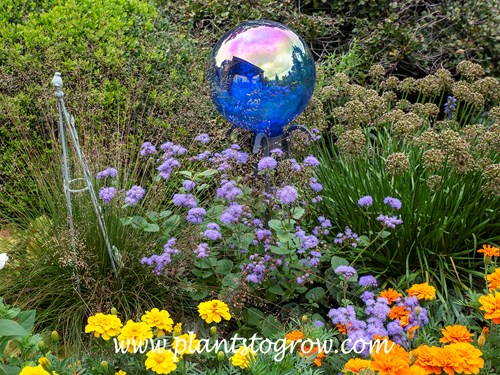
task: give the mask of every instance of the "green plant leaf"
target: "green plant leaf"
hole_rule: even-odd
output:
[[[159,213],[159,217],[160,219],[164,219],[168,217],[172,214],[172,211],[168,210],[164,210],[166,211],[163,211]]]
[[[4,319],[0,319],[0,330],[1,336],[23,337],[29,334],[21,325],[16,322],[12,320]]]
[[[35,321],[36,311],[34,310],[29,310],[27,311],[22,311],[18,316],[17,320],[18,322],[26,331],[31,332],[32,329]]]
[[[142,229],[146,232],[159,232],[160,228],[158,224],[154,223],[149,223]]]
[[[272,315],[268,315],[262,322],[260,327],[262,332],[265,337],[271,337],[279,333],[281,326],[281,325],[277,319]]]
[[[246,320],[245,318],[246,323],[250,325],[251,326],[257,326],[261,323],[264,316],[264,313],[260,310],[256,308],[252,307],[245,309],[245,314]]]
[[[297,220],[298,220],[304,215],[305,211],[305,209],[301,207],[295,207],[291,210],[292,213],[292,217]]]
[[[288,249],[285,247],[270,246],[270,250],[275,254],[281,255],[285,255],[289,254],[295,250],[291,249]]]
[[[331,261],[331,265],[333,270],[342,265],[349,265],[349,263],[346,259],[336,256],[332,256]]]
[[[326,292],[323,287],[318,287],[311,289],[306,293],[306,297],[310,303],[321,300],[324,296],[325,296]]]
[[[233,264],[234,265],[232,261],[228,259],[222,259],[218,261],[217,262],[216,269],[217,273],[225,275],[230,274],[233,268]]]
[[[280,296],[284,294],[284,292],[283,288],[278,284],[280,283],[276,283],[272,285],[267,289],[270,291],[270,292],[276,295],[278,295]]]
[[[0,375],[18,375],[20,372],[21,370],[22,369],[16,366],[12,366],[1,364],[0,365]]]

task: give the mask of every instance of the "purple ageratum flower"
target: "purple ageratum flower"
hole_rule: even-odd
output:
[[[358,200],[358,205],[361,207],[370,207],[373,203],[373,198],[369,195],[365,195],[367,196],[364,196]]]
[[[272,157],[263,157],[258,163],[258,169],[259,171],[268,169],[272,169],[276,168],[277,164],[277,161]]]
[[[240,218],[243,213],[243,207],[235,202],[234,202],[221,214],[220,218],[221,222],[226,223],[224,224],[236,223],[238,222]]]
[[[206,144],[210,142],[210,138],[208,134],[204,133],[197,135],[194,140],[203,144]]]
[[[171,142],[166,142],[160,146],[160,149],[165,152],[163,158],[168,158],[177,155],[182,155],[186,153],[187,149],[178,144],[174,144]]]
[[[384,204],[388,204],[393,208],[397,210],[401,209],[402,205],[402,203],[399,199],[390,197],[389,196],[384,199]]]
[[[201,224],[206,213],[205,209],[204,209],[200,207],[195,207],[190,209],[186,217],[186,220],[191,223],[196,224]]]
[[[290,204],[294,202],[297,198],[298,196],[297,190],[292,186],[286,186],[281,189],[278,189],[276,195],[277,199],[281,201],[282,203],[286,204]]]
[[[109,168],[106,169],[97,173],[96,178],[99,179],[103,179],[107,177],[115,178],[117,175],[117,170],[114,168],[109,167]]]
[[[329,220],[322,216],[319,216],[318,218],[319,224],[320,222],[321,227],[326,228],[331,228],[332,224],[331,224],[330,220]]]
[[[153,255],[149,258],[145,257],[141,259],[141,264],[145,264],[151,266],[155,265],[154,274],[160,275],[163,271],[167,265],[171,263],[172,259],[171,260],[172,255],[179,253],[179,249],[175,248],[176,244],[176,237],[171,237],[164,246],[164,252],[160,255]]]
[[[99,198],[102,200],[107,204],[109,204],[116,194],[117,191],[116,188],[112,187],[102,187],[99,192]]]
[[[324,323],[322,321],[318,320],[316,320],[314,324],[315,328],[320,328],[324,326]]]
[[[168,180],[174,168],[176,168],[180,167],[180,165],[179,161],[171,157],[164,159],[164,162],[156,169],[160,172],[159,175],[160,177],[166,180]]]
[[[207,258],[210,254],[209,248],[207,243],[202,243],[198,245],[198,246],[194,251],[196,255],[197,258]]]
[[[208,158],[211,154],[211,152],[209,151],[205,151],[201,153],[192,157],[191,160],[198,161],[204,160]]]
[[[141,147],[140,155],[143,156],[152,155],[150,154],[155,154],[157,151],[154,145],[150,142],[144,142]]]
[[[382,222],[383,225],[389,228],[391,228],[393,229],[397,227],[395,226],[403,223],[403,220],[400,218],[395,216],[380,215],[375,219],[378,221]]]
[[[301,167],[299,163],[295,159],[291,158],[293,159],[290,159],[291,166],[292,171],[296,172],[300,172],[302,168]]]
[[[279,157],[283,156],[284,152],[279,148],[276,148],[270,151],[271,156],[272,155],[277,155],[275,156]]]
[[[138,203],[140,199],[144,196],[145,192],[145,190],[141,187],[137,185],[134,185],[126,193],[125,203],[129,205],[134,205]]]
[[[187,180],[186,179],[183,183],[183,187],[188,191],[192,190],[196,185],[193,181]]]
[[[303,163],[304,165],[312,167],[316,167],[320,165],[320,163],[317,158],[311,155],[310,155],[305,158]]]
[[[173,201],[174,205],[179,206],[190,208],[192,208],[197,207],[197,203],[195,197],[191,194],[174,194],[173,199]]]
[[[255,234],[258,241],[262,241],[266,239],[267,238],[272,238],[272,233],[270,230],[266,229],[261,229],[259,228],[255,230]]]
[[[207,228],[203,234],[204,237],[210,240],[215,241],[222,238],[222,236],[220,232],[219,233],[220,227],[215,223],[208,223]]]
[[[237,187],[236,186],[236,182],[233,180],[228,181],[226,180],[222,180],[221,183],[221,187],[217,189],[217,197],[227,199],[225,200],[232,201],[237,197],[242,194],[242,190]]]
[[[344,278],[348,280],[356,275],[357,275],[357,273],[356,271],[353,267],[349,266],[342,265],[340,266],[339,266],[333,271],[337,274],[344,277]]]
[[[358,284],[363,287],[368,287],[370,286],[377,287],[378,284],[376,278],[370,275],[366,275],[368,276],[364,276],[360,277]]]
[[[323,188],[322,184],[318,183],[316,178],[312,177],[310,180],[310,184],[309,185],[312,190],[316,192],[320,192]]]

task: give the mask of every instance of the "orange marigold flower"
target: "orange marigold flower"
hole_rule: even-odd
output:
[[[351,358],[344,366],[343,370],[341,371],[344,373],[349,373],[358,374],[362,370],[368,369],[372,361],[359,358]]]
[[[496,257],[500,257],[500,249],[496,247],[492,247],[491,245],[487,245],[485,244],[482,248],[478,250],[478,253],[483,253],[485,257],[487,256],[491,257],[496,256]]]
[[[345,335],[347,334],[348,326],[349,328],[350,323],[346,323],[346,325],[345,326],[339,323],[336,327],[337,327],[338,331]]]
[[[385,350],[381,350],[377,353],[376,351],[372,352],[372,361],[370,365],[370,369],[380,375],[407,375],[409,371],[409,366],[411,362],[409,355],[403,348],[398,345],[394,345],[390,351],[386,353]]]
[[[390,304],[394,302],[403,296],[400,293],[396,291],[392,288],[388,288],[387,290],[382,291],[379,293],[379,297],[381,297],[386,298],[389,304]]]
[[[408,375],[425,375],[429,374],[425,369],[419,366],[412,365],[409,369]]]
[[[412,340],[414,338],[415,332],[419,327],[418,325],[414,325],[414,326],[408,328],[407,334],[408,336],[408,340]]]
[[[303,339],[304,338],[304,334],[302,331],[294,330],[284,336],[288,343],[288,341],[298,341]]]
[[[460,325],[455,325],[451,326],[447,326],[441,330],[443,337],[438,341],[445,343],[449,343],[472,342],[473,340],[472,338],[474,335],[468,331],[467,327]]]
[[[463,373],[463,361],[458,352],[450,348],[451,344],[439,349],[439,354],[436,358],[436,362],[446,374],[450,375],[454,375],[457,373]]]
[[[500,324],[500,292],[494,291],[494,293],[491,293],[486,296],[481,296],[479,299],[480,305],[481,303],[480,309],[485,311],[485,319],[492,319],[494,324]]]
[[[440,375],[441,370],[437,362],[437,358],[440,354],[441,348],[435,347],[430,347],[427,345],[421,345],[412,351],[411,354],[415,359],[414,365],[424,368],[429,374],[435,373]]]
[[[393,306],[390,310],[388,314],[388,317],[393,320],[397,319],[401,319],[404,316],[409,316],[410,314],[410,310],[405,306]]]
[[[302,345],[299,350],[299,354],[302,358],[305,354],[307,359],[311,356],[315,355],[314,361],[313,361],[318,367],[323,365],[322,364],[322,359],[326,357],[326,356],[323,350],[318,351],[318,348],[319,349],[317,345],[312,345],[314,346],[305,346],[303,347],[304,351],[302,351]]]
[[[447,346],[448,350],[452,350],[455,351],[461,360],[460,367],[458,372],[463,372],[466,374],[478,374],[480,370],[484,365],[484,361],[482,357],[482,352],[471,344],[461,342],[463,343],[459,343],[451,344]]]
[[[497,268],[493,273],[486,276],[488,283],[489,290],[491,291],[495,289],[500,289],[500,268]]]
[[[415,284],[410,288],[407,291],[408,295],[411,296],[415,296],[420,300],[422,299],[426,299],[431,300],[436,298],[436,292],[435,288],[431,286],[426,282],[425,283],[419,284]]]

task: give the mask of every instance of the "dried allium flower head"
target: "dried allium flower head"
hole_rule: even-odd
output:
[[[446,91],[450,89],[453,84],[454,81],[451,74],[447,69],[442,69],[442,68],[437,70],[434,74],[436,77],[441,91]]]
[[[481,94],[486,98],[493,101],[497,101],[500,97],[500,83],[497,78],[490,77],[486,77],[473,83],[472,88],[477,92]]]
[[[445,154],[440,150],[438,149],[431,149],[424,152],[422,157],[423,159],[423,166],[427,169],[437,170],[438,169],[442,167],[444,162],[446,158]]]
[[[345,104],[342,114],[342,119],[352,126],[352,127],[369,123],[370,117],[365,105],[361,101],[357,100],[352,100]]]
[[[417,88],[417,90],[426,96],[430,97],[439,95],[441,92],[441,88],[437,77],[433,75],[429,75],[427,76],[417,80],[416,84]]]
[[[386,111],[387,105],[384,99],[377,94],[374,90],[368,90],[363,100],[367,111],[369,116],[371,120],[376,120]]]
[[[396,122],[405,118],[406,114],[402,110],[398,109],[397,109],[390,112],[386,113],[380,118],[380,122],[385,123],[392,123]]]
[[[386,170],[388,174],[397,175],[403,174],[409,170],[410,166],[408,155],[404,153],[394,153],[390,154],[386,160]]]
[[[471,62],[472,61],[461,61],[457,66],[457,71],[467,78],[471,78],[472,79],[481,77],[484,73],[484,69],[479,64]]]
[[[424,123],[423,119],[418,116],[417,114],[413,113],[407,113],[399,120],[395,122],[392,128],[393,134],[396,136],[401,136],[407,138],[414,135],[415,133]]]
[[[500,106],[496,106],[492,108],[491,108],[489,112],[489,116],[493,118],[495,120],[499,121],[500,119]]]
[[[415,113],[424,118],[436,116],[439,112],[439,108],[435,104],[431,103],[427,103],[423,104],[419,103],[415,103],[412,109]]]
[[[453,84],[452,91],[453,95],[455,98],[465,100],[466,102],[473,103],[477,103],[479,98],[479,97],[475,96],[476,93],[472,90],[471,84],[465,81],[458,81]],[[483,97],[483,101],[484,103],[484,99]]]
[[[429,188],[430,189],[434,191],[438,190],[441,185],[442,181],[442,177],[438,175],[432,175],[427,178],[427,185]]]
[[[396,108],[397,108],[403,111],[410,111],[412,108],[412,104],[409,100],[405,99],[400,99],[396,104]]]
[[[324,87],[323,87],[321,91],[320,92],[320,96],[324,99],[326,100],[338,97],[341,95],[339,90],[333,85],[329,85]]]
[[[384,76],[385,75],[385,71],[384,67],[380,64],[373,64],[369,70],[368,75],[368,76],[372,77],[374,80],[379,79],[379,78]]]
[[[326,117],[324,112],[323,103],[317,98],[313,96],[310,101],[305,110],[299,117],[296,121],[299,123],[306,123],[318,129],[320,133],[324,131],[327,127]]]
[[[396,77],[394,76],[390,76],[385,82],[386,88],[390,90],[396,90],[398,89],[400,84],[400,80]]]
[[[484,125],[468,125],[463,128],[463,129],[462,133],[465,140],[471,145],[475,144],[479,136],[480,136],[485,133],[487,129]]]
[[[349,77],[347,74],[343,73],[336,73],[333,78],[333,80],[335,84],[338,88],[342,88],[347,86],[349,83]]]
[[[496,197],[500,196],[500,164],[491,164],[485,168],[483,174],[487,182],[481,187],[484,193],[491,196]]]
[[[391,91],[385,91],[382,95],[382,99],[385,101],[386,105],[387,105],[396,101],[397,100],[397,96],[395,92]]]
[[[424,147],[439,147],[439,136],[434,130],[430,129],[425,131],[418,137],[414,137],[414,143],[419,146]]]
[[[417,90],[416,81],[417,80],[411,77],[407,77],[402,81],[400,82],[399,89],[404,92],[409,93],[413,92]]]
[[[351,84],[347,86],[348,94],[353,98],[351,99],[356,99],[362,101],[367,93],[368,90],[363,87],[363,86],[356,84]]]
[[[342,133],[339,137],[337,141],[337,145],[339,149],[340,154],[344,156],[352,157],[356,157],[362,155],[366,145],[366,138],[362,130],[358,128],[359,129],[348,130]]]
[[[500,124],[495,124],[495,126],[491,126],[488,130],[486,130],[478,136],[476,146],[475,144],[475,149],[480,155],[496,154],[500,153]]]

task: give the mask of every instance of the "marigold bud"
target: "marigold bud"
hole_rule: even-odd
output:
[[[220,363],[221,362],[223,361],[225,357],[225,353],[223,351],[219,351],[217,354],[217,359]]]
[[[482,334],[479,337],[477,342],[478,346],[478,347],[481,351],[482,349],[486,343],[486,335]]]
[[[51,339],[52,343],[57,344],[58,344],[59,340],[59,336],[58,332],[54,330],[55,331],[52,331],[51,335]]]
[[[212,326],[210,329],[210,334],[211,336],[215,336],[217,333],[217,328],[216,326]]]
[[[44,354],[48,351],[47,350],[45,342],[43,340],[39,342],[38,345],[39,350]]]
[[[38,359],[38,364],[42,366],[46,370],[50,368],[50,363],[47,357],[42,357]]]
[[[111,314],[116,316],[117,315],[117,311],[115,307],[112,307],[110,313],[111,311]]]
[[[107,361],[103,361],[100,363],[100,367],[102,371],[106,374],[108,371],[108,363]]]
[[[308,321],[308,317],[307,315],[303,315],[301,319],[301,320],[303,324],[307,322]]]

